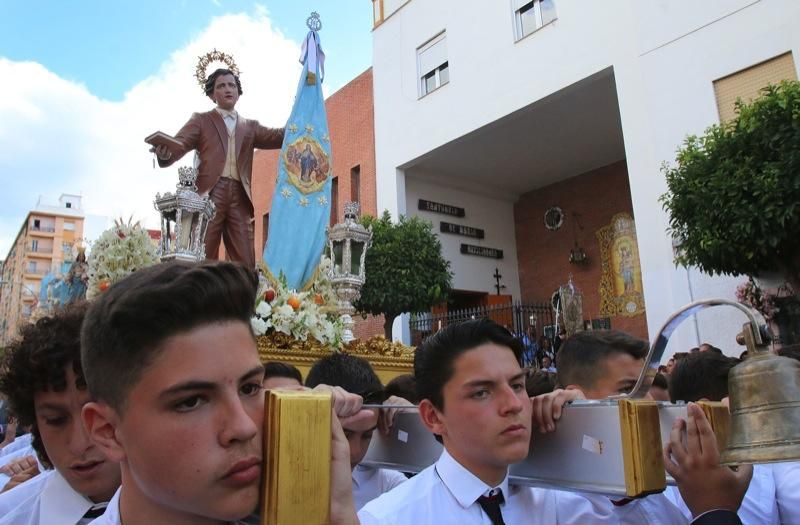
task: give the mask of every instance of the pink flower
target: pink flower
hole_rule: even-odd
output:
[[[737,301],[758,311],[764,316],[766,320],[770,320],[774,317],[778,310],[775,304],[773,295],[762,291],[755,283],[752,279],[751,279],[737,286],[736,293]]]

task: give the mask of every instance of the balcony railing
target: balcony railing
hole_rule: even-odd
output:
[[[38,247],[29,246],[27,250],[28,253],[47,254],[53,255],[53,246],[36,246]]]

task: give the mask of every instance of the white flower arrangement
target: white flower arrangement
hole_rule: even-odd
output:
[[[322,344],[339,348],[342,343],[343,327],[336,309],[336,297],[329,278],[331,260],[323,255],[315,279],[309,290],[300,292],[288,288],[282,274],[274,286],[266,278],[262,279],[257,296],[255,314],[251,320],[252,329],[257,336],[267,335],[272,332],[280,332],[303,342],[311,338]]]
[[[103,232],[97,240],[92,243],[91,253],[89,258],[87,299],[91,299],[103,292],[111,285],[139,269],[156,264],[159,260],[156,247],[152,242],[147,231],[138,223],[124,222],[120,219],[115,222],[115,226]]]

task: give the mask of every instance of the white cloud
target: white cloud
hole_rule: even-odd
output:
[[[299,46],[273,27],[266,9],[257,8],[254,14],[227,15],[213,19],[207,28],[183,48],[175,51],[165,60],[157,74],[141,81],[129,91],[120,103],[98,99],[85,86],[60,78],[37,63],[9,61],[0,57],[0,78],[5,79],[0,88],[0,175],[3,181],[5,203],[0,210],[0,259],[6,256],[27,212],[35,206],[38,196],[54,204],[61,193],[82,193],[84,211],[93,214],[138,219],[152,227],[159,223],[152,204],[155,193],[173,190],[177,177],[177,165],[166,169],[153,168],[152,157],[142,139],[157,129],[173,135],[193,112],[209,110],[214,105],[205,96],[193,76],[198,57],[215,48],[233,55],[240,69],[244,93],[236,107],[245,117],[257,119],[267,126],[283,126],[290,112],[300,71]],[[190,164],[193,156],[188,153],[180,164]]]

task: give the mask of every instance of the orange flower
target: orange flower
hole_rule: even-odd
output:
[[[324,299],[321,293],[316,293],[314,297],[314,300],[315,304],[320,305],[320,306],[324,304]]]
[[[99,288],[101,292],[105,292],[110,286],[110,284],[108,280],[104,280],[99,283]]]
[[[299,298],[297,296],[293,295],[287,300],[287,304],[293,308],[296,312],[300,307],[301,303]]]

